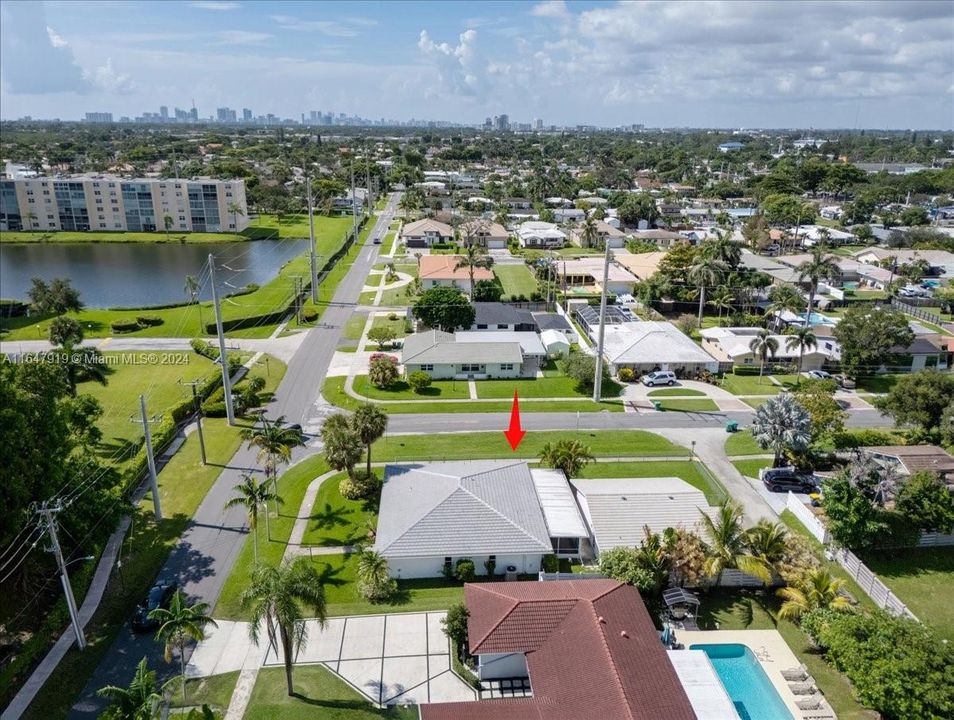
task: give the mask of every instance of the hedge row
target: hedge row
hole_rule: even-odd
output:
[[[119,320],[113,321],[110,325],[112,332],[117,333],[133,332],[146,327],[151,327],[161,325],[164,321],[161,317],[153,315],[141,315],[133,319]]]

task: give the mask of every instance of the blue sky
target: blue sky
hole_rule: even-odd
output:
[[[241,2],[234,0],[146,2],[42,2],[0,1],[0,112],[5,119],[24,115],[75,119],[92,110],[133,116],[162,105],[188,107],[193,97],[203,117],[221,105],[294,117],[311,110],[355,113],[368,117],[445,119],[471,123],[506,111],[516,122],[542,118],[546,123],[643,124],[651,126],[952,128],[954,114],[954,4],[945,1],[791,2],[484,2]]]

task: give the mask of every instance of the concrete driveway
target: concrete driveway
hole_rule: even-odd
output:
[[[298,653],[296,664],[321,664],[338,675],[373,702],[383,704],[412,704],[476,700],[475,691],[456,676],[450,669],[449,642],[442,630],[443,611],[329,618],[323,630],[314,620],[307,621],[307,640]],[[252,645],[248,639],[248,623],[219,622],[220,627],[212,631],[207,639],[198,645],[190,660],[187,673],[193,677],[264,666],[281,666],[284,658],[268,649],[263,631],[262,649]]]

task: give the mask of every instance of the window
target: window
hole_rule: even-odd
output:
[[[509,329],[509,326],[506,324],[497,324],[497,329],[501,329],[504,330]]]
[[[476,326],[478,330],[482,330],[487,329],[487,325],[485,324],[477,324]]]
[[[472,373],[481,372],[482,366],[478,364],[461,364],[461,372],[468,373]]]
[[[925,368],[936,368],[938,365],[938,361],[939,359],[937,355],[934,355],[925,357]]]
[[[506,364],[501,364],[500,367],[501,371],[511,371],[515,368],[513,363],[504,363]]]
[[[433,372],[434,368],[434,364],[422,364],[420,367],[421,371],[428,372]]]

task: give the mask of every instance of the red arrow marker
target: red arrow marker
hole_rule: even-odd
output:
[[[517,391],[515,389],[509,427],[504,433],[513,451],[516,451],[526,433],[520,426],[519,404]]]

